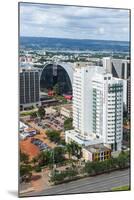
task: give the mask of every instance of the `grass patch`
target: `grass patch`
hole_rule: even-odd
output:
[[[130,190],[130,187],[128,186],[122,186],[113,188],[112,187],[112,191],[126,191]]]
[[[36,113],[36,111],[25,111],[27,112],[22,112],[21,111],[20,116],[29,116],[30,114],[30,116]]]

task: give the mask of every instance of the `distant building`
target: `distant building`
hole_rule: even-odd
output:
[[[59,91],[58,93],[62,95],[65,94],[69,95],[72,94],[72,90],[73,74],[73,70],[72,63],[67,63],[61,62],[55,61],[57,62],[46,62],[43,69],[42,70],[40,78],[40,86],[41,92],[45,92],[52,91],[54,88],[56,84],[57,86]]]
[[[123,88],[124,92],[123,97],[124,107],[124,111],[127,111],[131,108],[130,107],[128,108],[129,103],[128,102],[127,103],[128,99],[130,99],[130,95],[131,91],[129,89],[129,92],[127,91],[129,87],[129,86],[126,85],[129,84],[128,80],[130,76],[130,70],[131,72],[130,65],[130,60],[128,59],[114,59],[110,57],[105,57],[101,60],[103,61],[103,66],[106,71],[106,72],[111,73],[112,73],[113,77],[114,77],[118,78],[123,79]],[[129,97],[128,96],[129,94]],[[130,112],[130,110],[129,111]]]
[[[74,128],[73,133],[67,132],[67,135],[66,139],[69,140],[67,137],[73,137],[73,140],[81,140],[81,144],[83,145],[95,144],[100,141],[104,144],[108,145],[114,151],[121,151],[122,138],[123,116],[123,82],[121,79],[112,77],[112,74],[106,72],[104,68],[99,66],[86,66],[84,67],[78,64],[75,69],[73,83],[73,126]],[[74,138],[74,129],[76,134]],[[94,139],[94,144],[93,141],[93,137]]]
[[[107,73],[112,73],[112,66],[111,57],[104,57],[102,60],[104,69],[105,69]]]
[[[109,159],[110,159],[111,155],[111,149],[110,149],[102,144],[95,144],[97,145],[93,145],[87,146],[82,148],[82,152],[83,158],[85,161],[103,161]]]
[[[118,78],[125,79],[125,80],[129,78],[130,74],[130,60],[124,59],[112,59],[112,72],[113,76]]]
[[[129,78],[130,74],[130,60],[126,59],[116,59],[109,57],[105,57],[102,59],[103,65],[103,66],[105,69],[107,73],[112,73],[113,77],[124,79],[125,79],[125,80]]]
[[[20,68],[20,85],[20,109],[22,110],[28,107],[35,106],[41,105],[40,104],[40,87],[39,72],[38,70],[31,67],[26,68],[26,67],[24,68]]]
[[[26,55],[24,56],[25,55],[19,57],[20,64],[21,63],[33,63],[34,61],[34,60],[31,55]]]

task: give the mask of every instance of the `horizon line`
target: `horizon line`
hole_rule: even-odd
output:
[[[104,39],[96,39],[84,38],[86,39],[82,38],[66,38],[62,37],[64,38],[60,37],[55,37],[41,36],[21,36],[21,35],[18,37],[23,37],[36,38],[44,38],[57,39],[64,39],[77,40],[92,40],[105,41],[111,41],[115,42],[113,41],[118,42],[125,42],[129,43],[131,41],[129,40],[118,40]]]

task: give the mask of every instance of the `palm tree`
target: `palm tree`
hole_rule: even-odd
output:
[[[72,145],[68,143],[67,145],[66,143],[66,150],[68,153],[69,159],[71,159],[72,151],[73,153],[72,149]]]
[[[72,154],[73,155],[77,157],[79,160],[82,156],[82,150],[81,152],[82,147],[76,143],[74,142],[72,142],[66,145],[66,147],[67,151],[69,155],[69,160]]]
[[[46,111],[43,106],[40,106],[38,109],[37,115],[42,119],[45,117]]]
[[[72,154],[78,158],[79,160],[81,158],[82,154],[81,148],[82,149],[80,145],[79,145],[75,142],[71,142]]]

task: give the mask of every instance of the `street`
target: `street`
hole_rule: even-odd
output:
[[[51,188],[38,192],[32,192],[23,194],[20,196],[31,196],[46,195],[50,195],[67,194],[84,193],[109,191],[113,188],[115,187],[129,185],[130,179],[130,170],[128,169],[127,169],[120,171],[116,171],[106,174],[99,175],[94,177],[90,177],[81,179],[67,183],[62,184],[54,186],[51,187]]]

